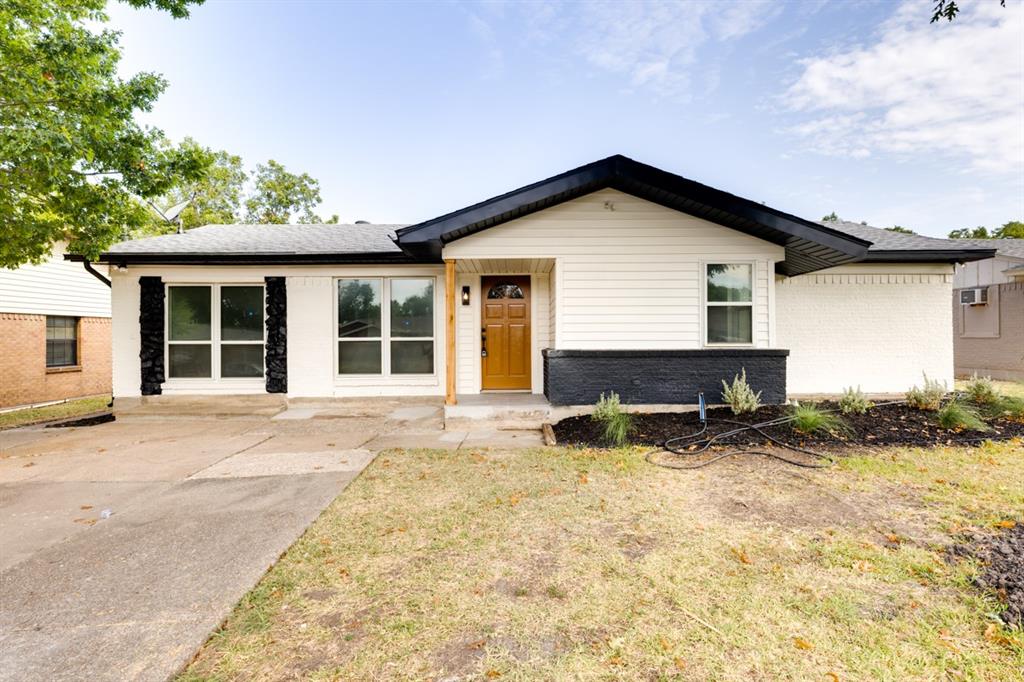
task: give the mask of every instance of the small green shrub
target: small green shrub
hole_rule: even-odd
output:
[[[964,391],[969,401],[977,405],[992,405],[997,403],[1001,396],[990,377],[980,377],[975,373],[966,383]]]
[[[631,415],[622,411],[618,394],[611,391],[607,396],[603,392],[592,414],[592,419],[603,424],[603,437],[606,442],[617,447],[626,443],[632,422]]]
[[[986,417],[993,418],[1007,418],[1015,420],[1024,421],[1024,398],[1013,396],[1000,396],[995,402],[988,405],[982,405],[981,410]]]
[[[723,390],[722,397],[725,403],[730,406],[734,415],[754,412],[761,406],[760,399],[761,392],[754,392],[747,382],[745,368],[743,368],[740,375],[736,375],[731,385],[722,380]]]
[[[792,413],[792,425],[795,430],[804,434],[810,434],[824,432],[836,435],[843,435],[851,433],[851,429],[839,416],[822,410],[814,403],[795,404]]]
[[[966,429],[978,431],[988,431],[988,427],[979,415],[978,410],[958,400],[951,400],[937,412],[936,417],[939,424],[943,427],[949,429]]]
[[[947,387],[946,383],[930,379],[924,374],[924,383],[923,387],[913,386],[906,394],[906,403],[911,407],[921,410],[936,411],[941,407],[941,403],[947,391]]]
[[[862,414],[875,405],[866,398],[861,390],[860,385],[856,388],[850,387],[845,388],[841,397],[838,402],[840,409],[843,414]]]

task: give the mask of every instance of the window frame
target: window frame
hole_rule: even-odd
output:
[[[220,383],[233,384],[264,384],[266,379],[266,290],[264,281],[240,282],[165,282],[164,337],[165,381],[172,384]],[[262,336],[260,340],[222,340],[221,335],[221,291],[222,287],[258,287],[261,291],[263,322],[261,328]],[[170,299],[171,289],[186,287],[209,288],[211,303],[210,325],[211,331],[209,340],[185,340],[171,341],[170,336],[170,320],[171,310]],[[263,373],[257,377],[222,377],[221,347],[228,345],[259,345],[263,347],[261,358]],[[170,350],[171,345],[205,345],[210,347],[211,359],[211,375],[202,377],[171,377]]]
[[[756,310],[757,288],[757,270],[756,261],[739,259],[722,258],[714,260],[706,260],[701,262],[701,323],[702,329],[701,334],[702,346],[712,348],[748,348],[756,346]],[[708,300],[708,288],[709,284],[708,269],[712,265],[746,265],[750,267],[751,279],[751,298],[749,302],[737,302],[733,301],[713,302]],[[751,340],[747,342],[710,342],[709,337],[708,311],[709,307],[748,307],[751,312]]]
[[[437,345],[438,327],[438,276],[429,274],[417,275],[393,275],[366,276],[356,274],[333,277],[333,349],[334,381],[379,379],[380,380],[420,380],[438,377]],[[381,300],[381,337],[340,337],[338,333],[339,315],[339,283],[352,280],[375,280],[380,282]],[[432,284],[432,337],[391,337],[391,283],[395,280],[430,280]],[[432,345],[432,361],[433,371],[429,373],[393,373],[391,363],[391,343],[397,341],[430,341]],[[381,347],[381,371],[377,373],[340,373],[340,363],[339,342],[378,341]]]
[[[44,320],[44,367],[46,371],[51,372],[73,371],[82,368],[81,345],[81,317],[70,315],[45,315]],[[67,364],[53,365],[49,364],[49,345],[48,332],[50,319],[67,319],[74,320],[74,341],[75,353],[74,362]]]

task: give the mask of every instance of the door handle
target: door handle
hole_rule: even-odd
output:
[[[481,329],[481,357],[486,358],[488,355],[486,347],[486,340],[487,338],[485,329]]]

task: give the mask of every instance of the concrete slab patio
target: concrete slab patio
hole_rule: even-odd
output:
[[[379,450],[395,447],[481,447],[540,444],[536,433],[458,433],[441,429],[441,406],[380,403],[352,407],[335,404],[295,406],[257,415],[222,414],[215,417],[136,411],[104,425],[64,429],[27,428],[0,433],[0,680],[166,680],[182,667],[239,600]]]

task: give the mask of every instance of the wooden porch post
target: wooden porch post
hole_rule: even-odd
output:
[[[455,325],[456,303],[456,260],[445,260],[445,292],[446,314],[446,393],[445,402],[448,406],[457,404],[456,393],[456,336]]]

